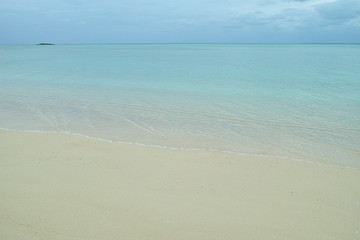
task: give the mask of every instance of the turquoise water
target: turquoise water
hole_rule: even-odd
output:
[[[121,44],[117,45],[57,45],[53,46],[5,45],[0,46],[0,127],[15,130],[31,130],[69,132],[116,141],[192,149],[218,149],[252,155],[278,156],[341,166],[360,167],[360,45],[269,45],[203,44]]]

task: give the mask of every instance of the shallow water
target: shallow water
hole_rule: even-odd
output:
[[[217,149],[248,154],[287,157],[343,166],[360,167],[360,45],[260,45],[214,44],[121,44],[117,45],[57,45],[53,46],[5,45],[0,46],[0,127],[19,130],[62,131],[97,137],[114,141],[131,142],[172,147]]]

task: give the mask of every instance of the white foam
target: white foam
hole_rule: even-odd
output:
[[[211,148],[192,148],[176,147],[159,145],[147,144],[135,142],[114,141],[98,137],[84,135],[84,134],[68,132],[66,131],[52,131],[30,130],[17,130],[5,128],[0,127],[1,130],[16,132],[40,133],[63,134],[82,137],[95,140],[116,144],[120,144],[133,145],[154,148],[165,149],[177,151],[204,151],[217,152],[237,155],[250,157],[273,158],[290,160],[300,162],[304,162],[321,166],[341,168],[349,169],[360,170],[360,168],[351,167],[347,166],[343,166],[332,164],[328,164],[307,160],[296,158],[284,156],[270,155],[250,153],[245,153],[226,150],[217,149]]]

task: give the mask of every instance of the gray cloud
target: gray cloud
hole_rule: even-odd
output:
[[[337,0],[337,1],[325,4],[319,5],[316,9],[320,14],[323,17],[327,19],[342,19],[346,20],[347,19],[356,18],[360,16],[360,1],[356,0]]]
[[[359,41],[360,29],[360,0],[245,0],[241,1],[229,0],[185,0],[181,1],[169,0],[105,0],[101,1],[95,0],[2,0],[0,7],[0,31],[2,35],[0,43],[14,43],[38,41],[43,41],[42,37],[46,36],[54,42],[163,42],[169,41],[173,42],[184,41],[192,42],[213,41],[234,42],[241,41],[260,42],[264,39],[270,39],[274,42],[295,41],[328,41],[334,35],[338,41],[338,33],[341,33],[342,42],[354,42]],[[272,38],[263,38],[270,33]],[[318,34],[315,40],[314,33]]]

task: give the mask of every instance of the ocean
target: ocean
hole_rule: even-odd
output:
[[[94,45],[57,45],[49,46],[27,45],[0,45],[0,128],[21,131],[42,131],[78,134],[115,142],[138,144],[182,150],[202,150],[221,151],[250,156],[276,157],[344,167],[360,168],[360,44],[355,44],[98,44]]]

